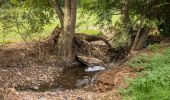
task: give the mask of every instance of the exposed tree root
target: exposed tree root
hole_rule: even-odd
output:
[[[111,44],[104,38],[99,36],[89,35],[82,33],[75,33],[74,40],[75,54],[78,55],[84,55],[91,56],[95,57],[100,58],[106,62],[110,61],[109,60],[109,57],[107,55],[109,50],[113,49],[112,48]],[[52,47],[52,51],[57,51],[56,44],[57,46],[57,43],[60,33],[62,33],[62,29],[57,27],[53,30],[51,37],[50,35],[50,37],[47,41],[51,43]],[[98,46],[95,45],[91,42],[95,42],[97,41],[103,41],[106,45],[103,50],[102,46],[98,45]]]

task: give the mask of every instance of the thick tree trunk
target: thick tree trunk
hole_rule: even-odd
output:
[[[63,21],[64,25],[63,30],[60,34],[58,41],[58,49],[57,47],[58,51],[58,55],[61,56],[64,61],[69,64],[73,62],[75,57],[74,52],[74,43],[73,41],[75,28],[76,18],[76,0],[65,0],[64,9],[64,23]]]

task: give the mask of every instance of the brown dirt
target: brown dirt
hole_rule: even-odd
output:
[[[120,67],[109,70],[107,70],[99,74],[97,74],[95,78],[96,78],[95,83],[94,83],[90,85],[85,87],[88,91],[90,89],[92,91],[96,91],[103,92],[115,89],[115,90],[119,88],[120,90],[120,88],[124,89],[128,88],[128,84],[125,80],[128,78],[129,78],[133,79],[137,77],[137,72],[139,72],[143,70],[143,68],[137,67],[138,68],[133,68],[126,65],[124,65],[120,66]]]
[[[53,92],[51,91],[41,92],[23,91],[19,91],[15,89],[23,89],[21,88],[27,89],[27,88],[35,90],[40,87],[46,85],[52,86],[57,84],[55,82],[64,68],[63,64],[60,60],[60,59],[53,55],[52,51],[51,53],[51,48],[48,43],[43,45],[40,41],[40,43],[30,43],[26,45],[24,44],[13,44],[2,46],[0,48],[0,88],[0,100],[56,100],[98,100],[96,99],[105,100],[118,100],[122,99],[120,93],[116,90],[119,88],[128,88],[128,84],[125,81],[126,78],[136,78],[137,75],[136,72],[143,70],[142,68],[134,69],[130,67],[125,65],[102,72],[95,75],[95,81],[81,89],[67,90],[58,90]]]
[[[48,49],[42,49],[42,48],[46,46],[40,46],[40,43],[31,43],[27,44],[14,44],[6,45],[0,48],[0,69],[1,67],[0,74],[0,87],[24,87],[33,88],[39,86],[48,84],[51,85],[55,85],[55,79],[61,72],[63,68],[62,63],[57,57],[50,54],[51,53],[50,50]],[[41,48],[41,51],[40,50],[38,51],[39,48]],[[49,51],[45,51],[45,50],[49,50]]]
[[[128,84],[125,81],[126,78],[136,78],[137,76],[136,72],[142,71],[143,70],[142,68],[138,68],[134,69],[130,67],[126,66],[128,67],[123,67],[113,70],[105,71],[101,73],[96,76],[96,82],[87,86],[83,89],[67,90],[62,91],[60,90],[53,92],[41,92],[17,91],[16,90],[12,88],[5,90],[3,91],[7,91],[7,93],[6,97],[7,97],[11,98],[8,100],[99,100],[97,99],[104,100],[120,100],[122,99],[121,95],[117,90],[120,88],[128,88]],[[2,92],[2,89],[1,90]]]

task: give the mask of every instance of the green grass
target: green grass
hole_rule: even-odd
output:
[[[92,35],[96,35],[100,34],[100,31],[96,30],[81,30],[77,32],[80,33],[86,33]]]
[[[152,44],[154,45],[149,45],[147,48],[151,50],[152,52],[156,52],[160,47],[160,45],[158,44]]]
[[[78,9],[77,17],[76,32],[79,33],[85,33],[95,35],[101,34],[101,32],[95,27],[93,27],[97,25],[96,24],[97,20],[95,15],[87,14],[82,15],[80,9]],[[54,29],[57,24],[59,24],[59,22],[56,18],[55,21],[51,22],[53,23],[45,26],[43,31],[39,33],[34,33],[30,39],[27,40],[31,41],[34,40],[38,40],[49,36],[51,31]],[[3,41],[4,34],[6,34],[4,43],[15,42],[22,42],[23,40],[19,34],[15,32],[11,32],[5,33],[2,32],[2,26],[1,26],[2,24],[0,20],[0,43],[4,42]],[[120,16],[116,15],[117,16],[113,16],[112,21],[113,19],[113,23],[114,23],[118,20]],[[21,11],[17,9],[15,9],[18,11]],[[13,10],[15,10],[14,8]]]
[[[141,73],[145,74],[145,76],[137,78],[131,82],[130,83],[129,88],[123,92],[125,99],[126,100],[169,100],[170,98],[170,47],[164,49],[163,51],[159,52],[159,48],[155,46],[153,46],[154,48],[154,55],[151,57],[149,57],[147,53],[137,56],[139,57],[135,58],[129,62],[129,66],[130,65],[133,67],[141,66],[142,67],[146,70]],[[153,49],[152,47],[151,50]]]

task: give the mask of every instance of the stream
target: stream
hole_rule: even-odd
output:
[[[71,67],[64,69],[61,75],[55,79],[55,84],[57,84],[52,86],[46,85],[44,85],[37,87],[25,89],[26,88],[18,88],[18,90],[25,91],[25,90],[29,91],[38,92],[43,92],[48,91],[55,92],[61,90],[67,90],[78,89],[82,88],[87,85],[94,81],[96,79],[93,76],[98,72],[104,70],[105,68],[101,66],[97,66],[89,67],[83,65],[81,66]]]

